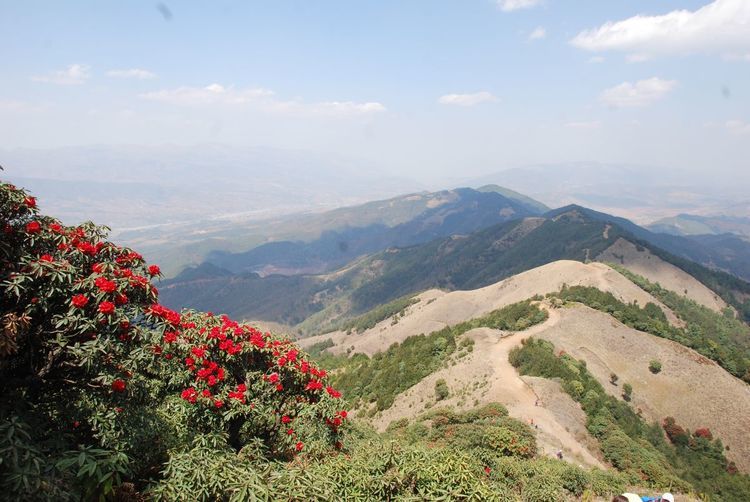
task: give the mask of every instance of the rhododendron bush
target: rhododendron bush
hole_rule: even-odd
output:
[[[289,341],[221,316],[190,311],[179,313],[160,305],[152,279],[161,275],[158,266],[147,264],[139,253],[106,241],[106,228],[87,223],[73,228],[40,213],[34,197],[4,182],[0,186],[0,302],[0,488],[20,499],[75,499],[114,494],[126,480],[140,490],[159,477],[171,455],[190,450],[203,435],[221,438],[227,448],[236,452],[247,449],[266,459],[290,459],[297,455],[311,456],[341,447],[340,433],[347,417],[338,392],[328,385],[326,372],[315,365]]]

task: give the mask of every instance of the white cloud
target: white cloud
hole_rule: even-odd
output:
[[[311,103],[307,103],[297,100],[285,101],[277,99],[273,91],[262,88],[254,88],[238,89],[214,83],[205,87],[180,87],[173,89],[167,89],[140,94],[140,98],[182,106],[223,105],[254,105],[266,111],[280,113],[332,116],[357,115],[382,112],[387,109],[379,102],[368,102],[360,103],[349,101],[335,101]]]
[[[532,8],[540,4],[541,4],[541,0],[498,0],[498,5],[502,11],[509,12],[524,9]]]
[[[46,75],[38,76],[31,76],[32,81],[50,83],[61,85],[79,85],[84,83],[90,76],[90,67],[86,65],[77,64],[73,64],[64,70],[54,71]]]
[[[530,34],[528,38],[530,41],[544,39],[546,36],[546,31],[544,27],[540,26],[536,28],[530,33]]]
[[[148,70],[135,68],[131,69],[121,69],[111,70],[107,72],[107,76],[117,78],[130,78],[142,80],[152,79],[156,77],[156,75]]]
[[[466,94],[449,94],[441,96],[438,100],[439,103],[448,105],[467,106],[465,107],[474,106],[486,102],[495,102],[499,99],[489,92],[485,91]]]
[[[592,121],[572,121],[565,124],[565,128],[576,129],[585,129],[583,130],[597,129],[601,127],[601,122],[596,120]]]
[[[634,83],[628,82],[624,82],[607,90],[603,91],[600,97],[601,101],[609,106],[616,108],[635,107],[640,107],[648,105],[666,96],[678,83],[673,80],[665,80],[656,77],[638,81]]]
[[[631,54],[631,61],[639,61],[654,55],[669,54],[716,53],[726,56],[749,53],[750,49],[750,0],[716,0],[694,11],[684,10],[676,10],[663,15],[650,16],[638,15],[616,22],[608,22],[597,28],[581,32],[571,40],[571,44],[582,49],[592,51],[622,51]]]
[[[226,104],[237,105],[257,101],[262,98],[273,96],[274,92],[261,88],[235,89],[231,87],[227,88],[219,84],[214,83],[205,87],[191,87],[185,86],[172,89],[166,89],[144,93],[140,97],[154,101],[159,101],[184,106],[214,104]]]
[[[725,123],[726,129],[731,133],[735,135],[750,135],[750,123],[745,122],[741,120],[730,120]]]

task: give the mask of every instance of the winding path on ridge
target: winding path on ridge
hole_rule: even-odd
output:
[[[542,304],[549,316],[546,321],[521,332],[508,333],[488,328],[477,328],[466,333],[475,343],[473,351],[470,355],[458,360],[456,364],[439,370],[398,396],[391,408],[382,412],[374,421],[377,428],[383,431],[392,420],[414,416],[425,403],[425,399],[433,397],[435,382],[439,379],[446,379],[451,389],[451,396],[438,404],[466,409],[474,407],[474,403],[500,402],[506,406],[511,416],[533,426],[536,433],[540,454],[553,457],[559,448],[563,453],[563,458],[578,464],[604,468],[602,462],[575,436],[580,434],[582,423],[561,423],[560,415],[551,410],[535,391],[508,361],[509,352],[523,341],[556,325],[560,319],[559,313],[548,305]],[[585,423],[585,416],[576,403],[567,394],[558,397],[557,401],[568,399],[567,407],[572,414],[578,414],[577,421]],[[570,429],[579,430],[575,435]],[[483,382],[481,386],[477,387],[477,382]]]

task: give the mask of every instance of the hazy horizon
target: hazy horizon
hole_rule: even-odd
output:
[[[0,1],[0,45],[4,61],[0,90],[0,157],[6,179],[27,180],[64,219],[96,219],[120,229],[236,214],[254,217],[333,208],[413,192],[494,183],[514,189],[552,206],[579,203],[646,222],[681,212],[748,216],[750,137],[750,3],[742,0],[682,0],[617,2],[581,1],[572,6],[558,0],[479,0],[464,2],[426,0],[361,6],[341,1],[311,4],[291,2],[217,2],[210,4],[140,1],[121,4]]]

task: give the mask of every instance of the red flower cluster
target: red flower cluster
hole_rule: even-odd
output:
[[[112,382],[111,387],[114,392],[123,393],[126,389],[126,382],[121,379],[117,379]]]
[[[327,373],[313,365],[289,340],[277,339],[250,326],[238,323],[225,316],[218,317],[206,314],[184,313],[180,318],[180,323],[169,328],[160,336],[167,350],[158,356],[169,360],[174,352],[192,375],[189,385],[181,394],[182,400],[222,413],[224,409],[237,410],[241,413],[257,413],[268,400],[277,401],[273,396],[282,393],[281,402],[287,403],[277,410],[279,434],[290,438],[294,451],[300,451],[302,443],[297,436],[297,427],[290,426],[303,406],[314,404],[323,399],[338,399],[342,394],[325,382]],[[331,415],[321,416],[321,420],[335,435],[348,414],[343,410]],[[155,304],[148,310],[151,316],[162,319],[169,318],[171,310]],[[246,377],[258,379],[245,382],[237,379]]]
[[[110,293],[114,292],[117,288],[117,284],[115,282],[104,277],[100,277],[95,279],[94,283],[97,288],[102,292],[106,293]]]
[[[41,232],[41,226],[39,222],[35,221],[30,221],[26,226],[26,232],[29,234],[37,234]]]
[[[74,307],[79,308],[84,308],[87,304],[89,300],[85,295],[81,294],[77,294],[72,297],[71,302]]]
[[[48,218],[35,218],[36,201],[32,196],[14,199],[20,218],[5,225],[5,233],[25,232],[27,238],[24,242],[35,249],[27,262],[29,270],[15,270],[22,280],[25,274],[36,273],[53,287],[49,263],[62,273],[71,292],[61,304],[67,311],[67,328],[73,341],[110,340],[146,342],[137,344],[123,343],[108,346],[106,351],[95,352],[102,377],[111,383],[107,394],[127,393],[129,373],[123,368],[136,366],[120,364],[136,361],[131,352],[146,347],[161,371],[173,381],[182,379],[181,396],[185,402],[204,408],[196,416],[210,417],[212,421],[263,413],[277,425],[276,435],[288,451],[302,451],[308,424],[326,427],[333,441],[346,416],[346,411],[335,411],[334,401],[342,395],[328,384],[326,370],[319,369],[290,341],[272,336],[223,316],[209,314],[179,313],[157,303],[157,291],[148,279],[162,275],[158,265],[147,266],[140,254],[102,241],[103,232],[93,226],[66,227]],[[49,306],[55,295],[42,294],[41,290],[29,304]],[[319,406],[313,414],[306,407]]]
[[[109,315],[113,314],[115,310],[115,306],[112,302],[106,301],[103,302],[98,305],[98,312],[105,315]]]
[[[155,304],[150,307],[148,312],[153,316],[161,319],[165,321],[174,326],[180,325],[181,318],[180,314],[159,304]]]

